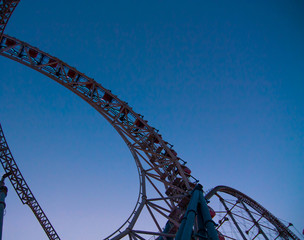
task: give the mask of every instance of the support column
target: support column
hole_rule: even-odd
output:
[[[185,214],[177,233],[175,240],[188,240],[192,239],[193,234],[201,239],[215,240],[219,240],[217,231],[216,231],[214,222],[212,221],[207,203],[203,194],[202,187],[199,183],[194,189],[191,195],[192,195]],[[195,224],[199,225],[197,229],[196,225],[193,233],[193,227]]]
[[[212,219],[210,214],[208,206],[205,198],[203,194],[202,187],[200,190],[200,208],[202,216],[203,216],[204,224],[206,228],[209,240],[219,240],[218,233],[216,229],[215,228],[215,224]],[[201,188],[201,185],[200,186]]]
[[[4,174],[0,182],[0,240],[2,240],[3,223],[4,210],[6,206],[5,201],[5,199],[7,195],[8,190],[4,183],[4,179],[10,175],[10,173],[6,174]]]
[[[176,240],[190,240],[191,238],[193,225],[194,225],[196,214],[197,216],[197,207],[199,199],[199,191],[195,188],[192,194],[191,199],[188,205],[188,207],[180,226],[176,236]]]

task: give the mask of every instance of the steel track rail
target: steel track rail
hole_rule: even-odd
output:
[[[21,0],[0,0],[0,40],[1,40],[3,33],[8,22],[13,12],[17,6],[20,1]]]
[[[261,205],[251,198],[243,193],[237,190],[227,186],[217,186],[209,191],[206,195],[205,198],[208,200],[212,198],[216,193],[221,192],[226,193],[235,197],[248,205],[258,212],[260,214],[272,224],[274,225],[280,234],[280,237],[287,239],[300,240],[294,233],[285,226],[282,222],[266,209]]]
[[[184,210],[179,207],[181,211],[174,211],[185,195],[194,187],[197,180],[185,173],[185,162],[178,157],[171,144],[164,140],[157,130],[149,125],[142,115],[137,113],[125,102],[121,100],[109,90],[105,88],[94,80],[57,58],[41,50],[15,38],[4,34],[0,44],[0,55],[4,56],[31,68],[54,80],[79,96],[97,110],[118,132],[127,144],[133,155],[141,159],[135,161],[141,173],[145,172],[145,175],[150,183],[152,179],[163,183],[167,196],[172,197],[171,199],[165,200],[169,206],[169,213],[166,213],[167,218],[174,223],[175,228],[179,226],[179,222]],[[21,192],[15,191],[22,196]],[[165,199],[164,194],[161,198]],[[144,168],[141,162],[145,164]],[[134,215],[134,218],[139,217]]]
[[[121,233],[114,239],[120,239],[119,235],[125,236],[130,232],[129,239],[133,238],[132,234],[132,230],[128,230],[138,217],[140,208],[142,209],[146,200],[145,179],[146,176],[154,177],[163,183],[172,205],[170,215],[177,209],[175,207],[184,200],[185,193],[189,192],[195,185],[186,175],[179,158],[168,142],[164,141],[156,129],[147,124],[141,115],[134,112],[128,104],[120,99],[95,81],[62,61],[26,43],[3,34],[9,19],[20,0],[0,0],[0,54],[25,65],[49,77],[67,88],[79,96],[86,101],[105,117],[118,132],[127,144],[134,158],[139,171],[140,183],[140,193],[135,208],[125,223],[114,233],[107,238],[114,236],[117,232]],[[5,171],[14,173],[10,176],[10,180],[20,199],[23,203],[29,205],[49,238],[50,239],[60,239],[26,183],[9,149],[0,124],[0,157],[1,163]],[[266,219],[274,225],[285,239],[299,239],[275,217],[268,211],[255,201],[244,194],[232,188],[224,186],[218,186],[210,191],[205,197],[208,199],[218,192],[224,192],[233,195],[250,206],[258,212],[264,215]],[[148,169],[144,169],[139,159],[140,156],[150,167]],[[170,216],[173,222],[181,216],[184,211],[182,211],[177,215]],[[119,230],[128,223],[130,223],[128,228],[122,232]],[[140,203],[139,199],[142,194],[144,200]],[[151,170],[156,173],[148,175]],[[176,204],[176,199],[180,199],[180,202]],[[160,192],[161,198],[166,199]],[[177,179],[179,174],[182,179]],[[178,186],[174,182],[178,181]]]
[[[28,205],[36,217],[38,221],[47,235],[50,240],[60,240],[60,238],[36,199],[34,196],[16,163],[9,148],[6,140],[4,134],[1,124],[0,125],[0,160],[3,167],[6,173],[10,173],[9,178],[11,183],[22,203]],[[136,162],[137,167],[139,174],[139,180],[140,184],[139,189],[139,195],[134,208],[132,212],[128,218],[122,226],[116,231],[110,235],[107,239],[108,239],[116,233],[122,228],[127,225],[134,216],[140,207],[140,196],[145,193],[142,187],[143,176],[141,172],[140,164],[133,148],[129,148]],[[122,136],[125,141],[127,140]]]
[[[192,189],[189,184],[189,178],[185,176],[184,170],[181,168],[182,163],[169,143],[163,140],[161,136],[155,128],[151,127],[143,117],[137,113],[125,102],[121,100],[109,90],[105,88],[94,80],[65,63],[59,59],[48,54],[26,43],[4,34],[0,46],[0,55],[4,56],[23,64],[43,74],[59,83],[79,96],[91,105],[99,112],[116,128],[118,127],[131,142],[134,147],[143,151],[152,162],[174,164],[175,169],[182,178],[183,183],[188,189]],[[168,179],[174,179],[176,176],[170,168],[170,172],[166,166],[154,163],[154,170],[160,175],[166,175]]]
[[[29,206],[35,215],[48,237],[49,239],[56,240],[61,240],[44,212],[27,184],[18,167],[12,155],[8,145],[5,138],[1,125],[0,126],[0,160],[3,167],[6,173],[13,173],[9,177],[11,183],[18,195],[23,204],[25,204]]]

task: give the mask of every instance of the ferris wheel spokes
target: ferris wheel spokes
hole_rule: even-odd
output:
[[[207,200],[210,200],[210,204],[216,213],[213,219],[218,225],[217,229],[221,232],[223,236],[229,239],[259,239],[263,240],[268,239],[283,239],[290,240],[288,239],[300,240],[296,235],[277,218],[257,202],[243,193],[230,187],[224,186],[218,186],[209,191],[205,196]]]
[[[180,226],[190,200],[190,194],[198,181],[192,177],[190,169],[185,166],[185,162],[178,157],[171,144],[163,140],[157,130],[149,125],[142,115],[138,114],[125,102],[121,100],[94,80],[60,60],[26,43],[2,34],[10,17],[20,0],[0,0],[0,54],[35,70],[54,80],[79,96],[97,110],[117,131],[129,148],[134,159],[139,173],[139,195],[133,211],[123,225],[106,239],[117,239],[142,240],[146,237],[162,240],[172,240]],[[299,239],[276,218],[260,205],[250,198],[237,190],[228,187],[220,186],[215,188],[206,195],[207,200],[214,196],[218,198],[225,210],[221,212],[217,210],[218,216],[218,236],[220,240],[226,239],[248,239],[257,239],[261,236],[265,239],[276,234],[274,238],[291,239]],[[58,236],[27,185],[10,152],[0,126],[1,162],[6,172],[11,170],[10,180],[22,202],[31,208],[50,240],[61,240]],[[145,225],[148,218],[155,229],[146,228],[137,224],[144,215]],[[232,225],[229,217],[233,223],[233,231],[224,234],[220,233],[228,224]],[[223,198],[220,193],[235,197],[235,203]],[[201,236],[194,236],[199,240]],[[267,234],[266,230],[273,231]],[[241,214],[235,210],[240,209]],[[266,224],[271,223],[271,228]],[[239,221],[244,220],[245,224]]]

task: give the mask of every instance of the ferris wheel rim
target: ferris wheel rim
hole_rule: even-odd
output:
[[[234,188],[223,185],[219,185],[211,189],[206,193],[205,198],[210,201],[212,197],[216,196],[218,192],[220,192],[228,194],[235,197],[240,200],[241,199],[248,205],[256,211],[258,212],[274,226],[278,231],[281,235],[281,231],[285,236],[291,237],[293,239],[299,240],[299,238],[291,231],[276,217],[269,211],[260,204],[258,202],[247,195],[238,190],[234,189]]]
[[[128,104],[122,101],[116,96],[111,93],[111,91],[104,88],[100,85],[107,94],[118,101],[121,105],[128,109],[128,113],[132,113],[135,117],[135,119],[140,121],[149,132],[152,132],[154,136],[157,140],[163,147],[171,159],[177,166],[177,168],[187,188],[186,188],[185,192],[191,190],[191,188],[188,182],[183,170],[180,165],[179,160],[174,153],[160,136],[155,130],[155,129],[148,125],[141,115],[133,111],[131,107],[128,106]],[[144,170],[139,161],[134,157],[136,150],[129,142],[125,136],[123,131],[118,128],[111,119],[101,112],[96,109],[90,102],[84,99],[86,101],[92,106],[115,128],[118,133],[123,139],[127,145],[133,156],[135,160],[139,175],[140,186],[138,198],[136,203],[134,209],[124,224],[116,231],[106,238],[107,239],[113,236],[118,232],[127,235],[126,229],[122,233],[120,231],[128,222],[136,211],[141,206],[143,206],[143,202],[139,201],[142,193],[146,190],[143,187],[143,183],[140,181],[144,181]],[[4,50],[9,50],[13,47],[11,46],[6,49],[0,49],[0,54],[11,59],[16,61],[37,71],[54,80],[67,88],[76,94],[81,97],[79,93],[73,91],[73,86],[66,86],[49,75],[44,72],[34,68],[33,66],[34,64],[31,53],[29,50],[26,52],[29,62],[26,64],[21,58],[19,59],[11,57],[8,55],[3,54]],[[215,192],[221,191],[230,194],[241,195],[246,198],[249,202],[253,203],[258,204],[256,201],[244,194],[239,191],[229,187],[225,186],[218,186],[207,193],[206,198],[209,199],[217,193]],[[44,66],[50,66],[53,64],[58,63],[62,66],[68,66],[68,69],[77,74],[84,75],[74,68],[68,65],[59,59],[52,56],[44,52],[44,55],[48,56],[53,62],[48,63]],[[0,28],[0,42],[5,38],[15,39],[6,35],[2,35],[7,23],[15,8],[18,4],[20,0],[14,1],[9,1],[16,4],[11,8],[9,9],[8,16],[5,22],[2,32]],[[41,52],[41,50],[37,48],[33,47],[28,44],[17,39],[14,40],[20,42],[25,45],[30,46],[30,50]],[[69,73],[61,70],[58,74],[63,74],[67,78]],[[89,82],[95,84],[99,84],[90,78],[88,78]],[[265,211],[269,212],[269,211],[262,207]],[[33,51],[32,54],[36,54]]]

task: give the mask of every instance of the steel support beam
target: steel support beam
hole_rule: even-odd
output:
[[[2,128],[0,123],[0,160],[3,167],[8,177],[23,204],[27,204],[31,209],[45,232],[49,239],[54,240],[60,240],[60,239],[57,233],[49,220],[36,199],[30,189],[22,175],[12,155],[5,138]]]
[[[239,200],[240,202],[243,206],[246,211],[252,220],[255,226],[259,229],[259,233],[261,233],[264,237],[266,240],[269,240],[265,233],[264,232],[261,228],[257,221],[256,220],[253,216],[250,211],[247,207],[243,202],[242,200]]]
[[[8,190],[4,183],[5,178],[12,174],[10,172],[3,175],[1,180],[0,183],[0,240],[2,240],[3,223],[4,211],[6,207],[5,200],[5,199],[7,195]]]
[[[240,228],[233,215],[231,211],[231,209],[229,209],[225,202],[225,200],[221,197],[220,196],[220,200],[223,205],[225,208],[228,214],[232,220],[240,234],[244,240],[247,240],[244,234]]]
[[[215,224],[212,219],[207,204],[205,197],[204,197],[202,189],[200,189],[200,206],[202,217],[203,215],[204,224],[206,228],[209,240],[219,240],[218,234],[215,228]],[[197,185],[200,186],[202,185]]]
[[[0,185],[0,240],[2,240],[3,221],[4,212],[5,206],[6,208],[5,199],[7,195],[7,192],[8,190],[6,186],[5,187],[3,182],[1,182]]]
[[[193,227],[196,219],[199,225],[198,233],[202,232],[206,232],[209,240],[219,240],[217,231],[216,231],[214,223],[210,215],[209,209],[206,201],[203,194],[202,187],[199,183],[194,189],[186,212],[179,229],[176,236],[176,240],[190,240],[192,236],[193,231]]]

